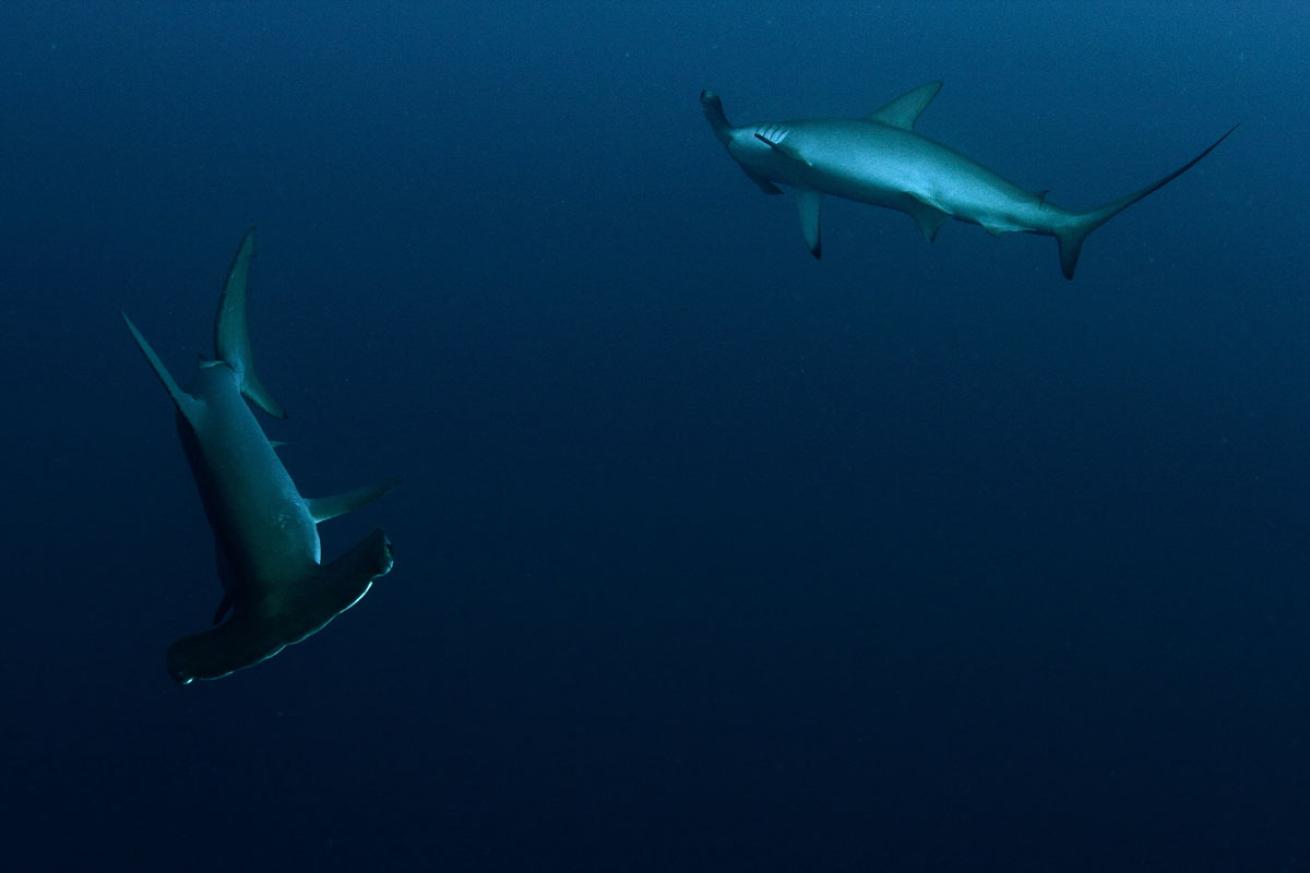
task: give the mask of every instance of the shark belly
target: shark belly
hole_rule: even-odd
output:
[[[189,428],[193,445],[187,447],[187,455],[222,557],[231,566],[229,594],[236,603],[266,602],[277,597],[278,592],[308,577],[320,560],[320,544],[316,524],[298,490],[241,395],[234,372],[222,365],[204,369],[193,393],[199,402],[197,411],[180,425]]]
[[[389,539],[376,529],[344,554],[322,565],[317,524],[368,504],[395,486],[395,480],[326,497],[307,499],[300,494],[246,401],[278,419],[286,414],[254,372],[246,315],[248,273],[254,246],[254,232],[247,230],[233,259],[220,298],[213,359],[202,362],[190,391],[182,390],[157,353],[126,314],[122,318],[142,354],[173,402],[181,441],[216,540],[219,577],[225,591],[209,629],[185,635],[168,647],[166,663],[169,674],[180,683],[216,679],[262,662],[319,631],[358,602],[394,564]]]
[[[994,233],[1038,230],[1048,223],[1041,214],[1042,200],[979,164],[945,146],[912,132],[869,121],[830,122],[831,130],[810,133],[805,154],[812,155],[814,184],[818,191],[868,204],[910,212],[925,206],[957,220],[978,224]]]

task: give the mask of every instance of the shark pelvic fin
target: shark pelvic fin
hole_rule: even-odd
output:
[[[349,552],[331,563],[318,567],[289,593],[274,604],[263,603],[247,609],[239,605],[231,619],[215,628],[181,638],[169,646],[166,667],[173,678],[185,685],[197,679],[216,679],[271,658],[287,646],[301,641],[314,634],[356,603],[367,593],[375,580],[390,571],[393,561],[390,543],[380,530],[376,530],[361,541]]]
[[[807,188],[796,188],[795,197],[803,232],[807,246],[815,259],[820,259],[822,254],[821,225],[821,217],[823,198],[823,193]]]
[[[246,397],[271,416],[285,418],[286,412],[260,381],[255,372],[248,330],[247,309],[247,287],[249,268],[254,246],[254,227],[247,230],[232,261],[220,300],[215,327],[215,357],[232,367],[239,377],[242,392]]]
[[[924,202],[915,200],[911,206],[905,210],[915,222],[926,240],[930,242],[934,241],[942,225],[950,218],[948,214]]]
[[[357,489],[330,497],[305,499],[308,509],[317,524],[356,510],[380,498],[398,485],[399,479],[390,478],[378,484]]]
[[[160,381],[166,389],[178,410],[184,417],[188,417],[197,402],[192,396],[179,387],[162,361],[126,313],[122,313],[122,317],[144,357],[151,366]]]
[[[798,161],[808,167],[814,166],[810,161],[801,156],[800,154],[794,147],[782,140],[773,140],[759,133],[755,133],[755,138],[771,147],[775,151],[784,156],[792,160]]]
[[[939,92],[943,83],[939,81],[932,81],[904,94],[870,114],[869,120],[912,131],[918,118]]]

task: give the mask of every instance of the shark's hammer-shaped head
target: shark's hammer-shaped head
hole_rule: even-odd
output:
[[[708,90],[703,90],[700,95],[700,101],[705,115],[717,138],[726,146],[730,144],[733,132],[732,128],[726,118],[721,99],[715,92]]]
[[[776,165],[777,157],[775,153],[781,140],[786,138],[786,130],[774,124],[762,128],[749,126],[733,127],[727,119],[719,96],[713,91],[706,90],[701,92],[700,99],[703,111],[716,137],[725,147],[729,154],[755,183],[767,194],[781,194],[781,190],[769,180],[770,172]]]

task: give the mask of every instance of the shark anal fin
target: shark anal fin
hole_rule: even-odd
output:
[[[769,146],[775,151],[784,156],[792,160],[798,161],[808,167],[814,166],[810,161],[801,156],[799,152],[792,146],[784,141],[771,139],[760,133],[756,133],[755,138]]]
[[[380,498],[399,484],[399,480],[392,478],[371,486],[364,487],[340,494],[321,498],[307,498],[305,502],[311,515],[317,524],[356,510]]]
[[[380,530],[375,530],[346,554],[329,564],[318,567],[274,606],[237,610],[231,619],[215,628],[179,639],[170,646],[167,655],[167,668],[172,677],[184,685],[198,679],[218,679],[271,658],[287,646],[301,641],[314,634],[356,603],[367,593],[375,580],[390,571],[393,561],[390,543]]]
[[[881,107],[869,116],[870,120],[912,131],[918,118],[935,97],[942,87],[942,81],[933,81],[906,93]]]
[[[814,257],[820,260],[822,253],[821,226],[821,217],[823,198],[823,193],[807,188],[797,188],[795,194],[798,210],[803,232],[807,246]]]
[[[248,328],[247,310],[249,269],[254,247],[254,227],[247,230],[231,263],[219,304],[215,327],[215,354],[217,359],[230,365],[239,376],[242,393],[272,417],[285,418],[286,412],[260,381],[255,372]]]
[[[178,410],[188,421],[198,401],[179,387],[162,361],[126,313],[122,313],[122,317],[144,357],[151,366],[157,377],[166,389]]]

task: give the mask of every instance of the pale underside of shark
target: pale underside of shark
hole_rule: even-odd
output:
[[[302,497],[247,403],[247,399],[275,418],[286,415],[254,373],[246,319],[247,282],[254,241],[253,230],[247,232],[230,266],[215,323],[215,359],[202,361],[190,390],[181,389],[139,330],[124,313],[128,329],[176,406],[179,435],[216,542],[218,573],[224,592],[211,629],[183,637],[168,647],[167,671],[183,685],[198,679],[216,679],[271,658],[286,646],[306,639],[360,600],[392,566],[391,545],[384,534],[376,529],[338,560],[322,565],[317,524],[370,503],[396,484],[394,480],[333,497],[312,499]]]
[[[908,92],[864,118],[802,120],[735,127],[728,123],[719,97],[709,90],[701,93],[702,108],[716,135],[743,170],[767,194],[781,194],[778,184],[793,188],[806,243],[815,258],[821,257],[821,210],[825,194],[905,212],[914,220],[928,241],[933,239],[948,218],[979,225],[994,235],[1021,232],[1054,236],[1058,241],[1063,275],[1072,280],[1085,237],[1108,220],[1190,169],[1234,131],[1236,126],[1187,163],[1152,184],[1094,210],[1076,213],[1049,202],[1044,191],[1034,193],[1020,188],[963,155],[915,132],[916,121],[941,88],[941,82],[932,82]]]

